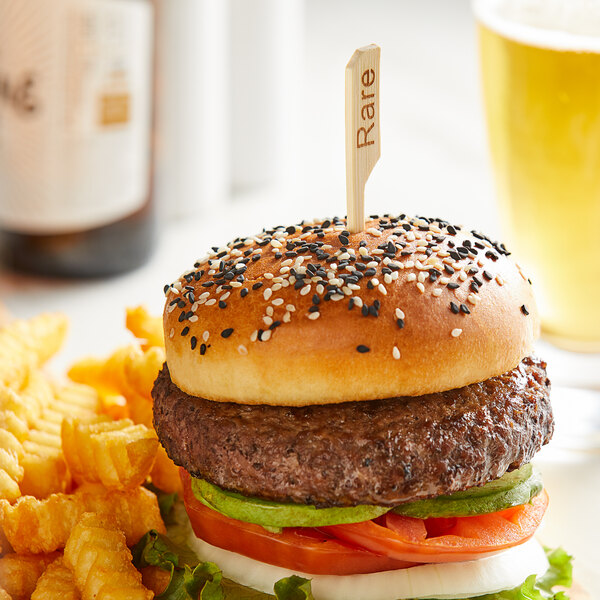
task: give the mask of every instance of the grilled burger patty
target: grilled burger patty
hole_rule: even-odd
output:
[[[484,484],[530,461],[534,455],[553,435],[553,419],[549,399],[550,383],[546,376],[546,362],[528,356],[514,369],[500,376],[461,388],[429,395],[300,407],[287,407],[216,402],[186,394],[171,381],[168,366],[164,366],[154,385],[154,423],[160,439],[171,459],[190,473],[226,489],[269,500],[317,505],[322,507],[370,504],[387,506],[453,492]]]

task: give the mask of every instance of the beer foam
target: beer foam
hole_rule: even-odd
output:
[[[474,11],[479,22],[503,36],[528,45],[564,51],[592,52],[596,53],[600,52],[600,0],[474,0]]]

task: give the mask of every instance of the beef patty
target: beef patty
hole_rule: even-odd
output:
[[[216,402],[187,395],[172,382],[166,364],[157,378],[154,388],[154,423],[160,439],[170,457],[194,476],[203,478],[223,488],[269,500],[317,505],[321,507],[366,504],[392,506],[403,502],[445,494],[481,485],[529,462],[537,451],[552,437],[553,421],[549,397],[550,385],[543,361],[529,357],[508,373],[469,386],[430,395],[301,407],[284,407]]]

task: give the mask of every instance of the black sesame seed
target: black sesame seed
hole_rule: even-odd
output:
[[[246,288],[242,288],[240,292],[241,297],[244,298],[249,292],[250,291]]]
[[[252,261],[255,262],[259,260],[260,260],[261,256],[260,254],[256,254],[252,256]]]
[[[312,305],[308,310],[309,313],[317,312],[319,311],[319,307],[315,305]]]
[[[170,284],[166,284],[163,288],[163,289],[164,294],[168,294],[167,293],[170,288]]]
[[[449,282],[446,287],[452,290],[457,289],[461,286],[457,283],[453,282]]]
[[[233,328],[225,328],[221,333],[221,337],[226,338],[230,337],[234,330]]]
[[[451,309],[452,313],[457,314],[460,312],[459,306],[455,303],[454,302],[450,302],[450,311]]]
[[[354,298],[350,298],[348,305],[348,309],[351,310],[353,309],[355,300]]]
[[[312,298],[312,301],[314,305],[318,305],[320,303],[320,299],[318,295],[316,294],[314,294]]]
[[[252,287],[253,290],[257,290],[263,286],[263,282],[257,282],[253,284]]]
[[[219,308],[224,309],[227,307],[227,303],[226,302],[221,300],[218,304]]]
[[[399,329],[403,329],[405,325],[405,324],[404,320],[399,318],[396,322]]]
[[[201,286],[206,288],[210,287],[215,284],[214,283],[213,281],[208,281],[201,284]]]
[[[476,281],[472,281],[470,284],[470,288],[472,292],[477,293],[479,292],[479,286],[474,282]]]
[[[369,313],[371,316],[378,317],[379,315],[379,313],[377,308],[375,305],[371,305],[369,308]]]
[[[520,308],[521,312],[526,316],[530,314],[528,309],[527,309],[526,305],[522,305]]]
[[[370,349],[368,346],[364,345],[361,344],[356,347],[356,350],[360,353],[366,353],[370,351]]]
[[[286,228],[286,232],[290,235],[294,234],[296,230],[295,227],[296,226],[290,226]]]
[[[270,330],[274,330],[275,329],[281,325],[281,321],[279,321],[277,320],[272,323],[269,328]]]
[[[470,314],[470,310],[469,309],[466,305],[467,304],[460,304],[460,310],[465,314]]]
[[[484,270],[483,273],[484,278],[488,280],[489,281],[491,281],[493,278],[492,274],[491,274],[487,271]]]
[[[203,355],[206,353],[207,348],[206,344],[202,343],[200,347],[200,354]]]
[[[181,332],[181,336],[186,336],[189,332],[189,326],[185,326]]]
[[[369,309],[368,305],[364,304],[363,305],[361,308],[361,311],[362,315],[366,317],[369,313]]]
[[[184,311],[182,311],[179,316],[178,319],[179,322],[182,322],[186,317],[186,312]]]
[[[190,342],[191,348],[193,351],[196,347],[197,343],[197,338],[194,336],[192,336]]]

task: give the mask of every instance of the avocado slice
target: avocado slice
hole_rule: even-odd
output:
[[[246,522],[260,525],[271,530],[286,527],[315,527],[367,521],[382,515],[389,511],[389,507],[362,505],[351,507],[319,508],[309,505],[292,504],[273,502],[256,498],[247,497],[237,493],[224,490],[202,479],[192,478],[192,491],[198,500],[210,508],[232,518]]]
[[[401,504],[392,510],[396,513],[406,516],[424,519],[432,517],[452,517],[473,516],[495,512],[526,503],[541,492],[543,485],[539,472],[533,468],[531,464],[527,464],[522,467],[482,486],[473,488],[448,495]]]

